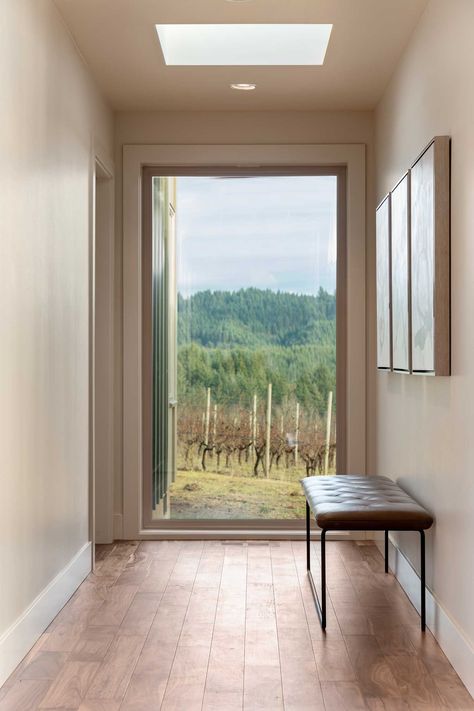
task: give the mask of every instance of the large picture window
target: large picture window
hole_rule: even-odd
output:
[[[309,170],[287,174],[235,171],[203,174],[148,168],[143,171],[143,405],[144,521],[148,527],[221,527],[253,525],[302,526],[304,508],[298,480],[307,475],[322,476],[342,470],[345,453],[344,335],[345,253],[345,172],[340,169]]]

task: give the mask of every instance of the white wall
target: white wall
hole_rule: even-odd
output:
[[[113,117],[100,98],[51,0],[0,0],[0,460],[0,679],[22,644],[7,652],[8,631],[36,598],[88,542],[88,318],[90,205],[93,145],[109,156],[113,154]]]
[[[116,252],[115,295],[116,309],[115,332],[116,373],[115,384],[116,406],[116,432],[120,429],[122,418],[122,373],[120,360],[122,343],[122,265],[120,261],[122,248],[122,149],[125,144],[197,144],[201,145],[224,144],[289,144],[362,143],[367,145],[367,231],[370,238],[368,242],[367,259],[370,265],[374,261],[373,244],[374,219],[373,112],[249,112],[167,112],[158,112],[122,112],[116,114],[115,133],[116,203]],[[120,522],[123,504],[122,488],[121,443],[117,437],[114,457],[116,478],[115,491],[116,537],[121,535]],[[374,341],[373,318],[369,323],[369,341]],[[369,411],[373,411],[372,403],[374,394],[371,388],[368,394]],[[369,298],[369,303],[373,304],[373,298]],[[371,358],[374,350],[370,348]],[[372,370],[372,362],[368,367]]]
[[[434,378],[375,373],[377,393],[377,426],[371,454],[377,472],[397,479],[434,513],[437,524],[427,536],[427,582],[439,603],[470,644],[474,646],[474,568],[473,564],[474,518],[474,438],[473,434],[474,366],[474,280],[473,276],[474,254],[474,3],[470,0],[431,0],[376,111],[377,201],[391,188],[434,135],[448,134],[452,136],[452,377]],[[400,546],[414,566],[418,567],[417,536],[407,534],[400,538]]]

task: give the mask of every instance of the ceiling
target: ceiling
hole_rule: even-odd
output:
[[[250,0],[246,2],[229,2],[225,0],[55,0],[80,50],[103,92],[115,110],[366,110],[376,105],[413,30],[428,0]],[[155,30],[156,23],[334,23],[324,66],[316,67],[169,67],[165,65]],[[256,91],[239,92],[230,89],[230,83],[256,82]]]

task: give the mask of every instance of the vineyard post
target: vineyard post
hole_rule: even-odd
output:
[[[205,424],[205,446],[207,447],[209,443],[209,436],[210,418],[210,414],[211,392],[211,388],[207,388],[207,401],[206,405]]]
[[[270,449],[271,429],[272,407],[272,383],[269,383],[268,386],[267,403],[266,424],[265,456],[265,474],[268,479],[270,470]]]
[[[256,455],[255,447],[256,449],[257,429],[257,396],[255,393],[253,397],[252,421],[252,460],[255,465]]]
[[[330,391],[328,397],[328,406],[327,415],[326,434],[325,456],[324,465],[324,474],[327,475],[329,467],[329,454],[331,434],[332,405],[333,399],[333,393],[334,392]]]
[[[217,404],[214,404],[213,409],[213,446],[215,447],[216,443],[217,427]],[[217,474],[218,472],[218,460],[219,456],[216,456],[216,461],[215,470]]]
[[[298,464],[298,459],[299,437],[299,430],[300,410],[300,406],[299,402],[296,403],[295,426],[295,450],[294,454],[295,460],[295,468]]]
[[[245,461],[248,462],[249,458],[253,462],[252,445],[252,410],[250,410],[249,415],[249,431],[250,445],[248,449],[246,449],[245,457]]]

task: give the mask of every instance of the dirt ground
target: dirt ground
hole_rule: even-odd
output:
[[[304,471],[293,470],[289,480],[256,477],[246,474],[205,472],[201,471],[178,471],[176,481],[171,488],[171,518],[182,519],[302,519],[305,513],[305,501],[299,481],[304,475]]]

